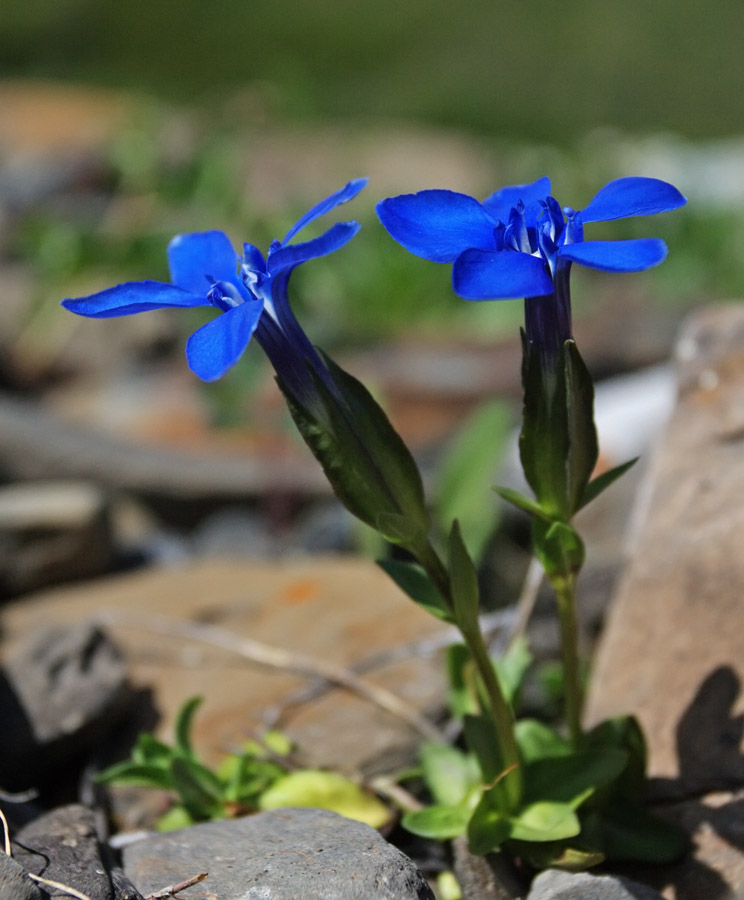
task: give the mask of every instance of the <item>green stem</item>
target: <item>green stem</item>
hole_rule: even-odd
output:
[[[522,791],[522,776],[518,749],[514,731],[514,719],[511,709],[504,696],[485,643],[482,633],[479,629],[473,632],[460,629],[466,644],[484,685],[493,721],[499,736],[501,754],[504,771],[510,770],[504,777],[502,784],[508,811],[513,812],[519,807]]]
[[[578,646],[578,633],[575,592],[576,576],[554,578],[551,582],[556,594],[561,636],[561,643],[564,675],[565,716],[573,749],[578,749],[582,741],[583,733],[581,725],[581,715],[583,700],[583,695],[580,672]]]
[[[501,760],[504,770],[510,770],[499,786],[498,794],[504,797],[507,813],[516,810],[520,803],[522,791],[522,776],[518,749],[514,731],[514,717],[510,706],[504,696],[476,618],[474,628],[457,620],[456,607],[452,594],[452,587],[448,572],[429,540],[411,550],[432,581],[446,600],[454,621],[460,631],[483,684],[491,717],[498,735]]]

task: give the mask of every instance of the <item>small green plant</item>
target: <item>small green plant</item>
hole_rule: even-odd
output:
[[[97,776],[101,783],[138,785],[170,790],[178,800],[156,823],[157,829],[163,831],[178,829],[198,822],[239,816],[262,810],[293,806],[329,809],[379,828],[390,820],[390,811],[379,799],[352,781],[336,773],[310,769],[291,770],[290,758],[291,744],[285,735],[274,730],[264,733],[260,741],[246,741],[240,753],[229,753],[214,771],[206,766],[193,749],[191,734],[194,714],[204,698],[192,697],[180,709],[175,726],[175,743],[171,747],[148,733],[140,734],[129,759],[108,768]]]

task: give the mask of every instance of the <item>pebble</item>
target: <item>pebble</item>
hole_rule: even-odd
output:
[[[123,851],[124,871],[144,895],[203,872],[209,873],[201,887],[220,900],[391,900],[434,900],[434,895],[420,871],[410,859],[383,839],[373,828],[331,812],[312,809],[282,809],[237,819],[207,823],[170,833],[150,836],[145,840],[126,846]]]
[[[527,900],[662,900],[662,896],[650,887],[620,876],[597,876],[587,872],[572,873],[554,869],[549,869],[539,874],[533,882]]]

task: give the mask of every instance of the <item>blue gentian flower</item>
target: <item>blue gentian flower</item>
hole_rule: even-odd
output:
[[[453,263],[453,286],[456,293],[467,300],[526,298],[526,338],[550,357],[571,337],[569,274],[572,263],[611,272],[641,271],[662,262],[668,251],[661,239],[641,239],[617,241],[584,241],[583,226],[588,223],[663,212],[680,207],[687,201],[674,186],[656,179],[641,177],[620,178],[603,187],[581,212],[561,206],[550,194],[550,180],[545,176],[532,184],[504,187],[481,202],[465,194],[444,190],[428,190],[386,199],[377,204],[378,217],[391,236],[410,252],[438,263]]]
[[[287,293],[290,274],[299,265],[313,258],[324,256],[342,247],[358,232],[360,225],[354,221],[337,223],[320,236],[304,242],[290,243],[298,233],[316,219],[355,197],[368,182],[358,178],[317,204],[296,222],[281,241],[273,241],[265,258],[256,246],[244,243],[242,255],[236,254],[228,237],[220,230],[178,235],[170,242],[167,250],[172,284],[148,281],[125,283],[86,297],[62,300],[64,308],[80,315],[98,318],[128,315],[160,308],[212,306],[222,313],[194,332],[187,341],[186,353],[189,367],[204,381],[215,381],[239,360],[254,333],[275,369],[300,400],[311,401],[314,393],[309,361],[319,377],[333,389],[325,367],[297,321],[290,307]]]

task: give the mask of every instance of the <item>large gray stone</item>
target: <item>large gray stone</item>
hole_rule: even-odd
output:
[[[84,622],[79,624],[51,626],[34,629],[5,662],[0,674],[0,732],[5,736],[0,745],[0,767],[4,787],[17,791],[38,786],[40,782],[53,780],[60,766],[104,737],[125,711],[130,695],[125,664],[117,647],[100,628]]]
[[[48,880],[72,887],[93,900],[115,900],[110,879],[103,862],[96,833],[94,813],[86,808],[76,804],[58,808],[40,817],[22,829],[15,837],[13,843],[13,855],[25,870]],[[69,893],[46,886],[45,890],[54,898],[69,897]]]
[[[614,876],[597,876],[587,872],[573,873],[552,869],[548,869],[536,877],[526,900],[662,900],[661,895],[653,889],[624,877]]]
[[[167,834],[153,836],[123,848],[124,871],[144,895],[203,872],[210,873],[200,887],[221,900],[395,900],[434,900],[434,895],[415,864],[368,826],[327,811],[308,809],[283,809],[232,820],[207,823]]]
[[[36,885],[29,877],[18,861],[8,856],[4,853],[0,853],[0,900],[44,900],[44,896]]]

